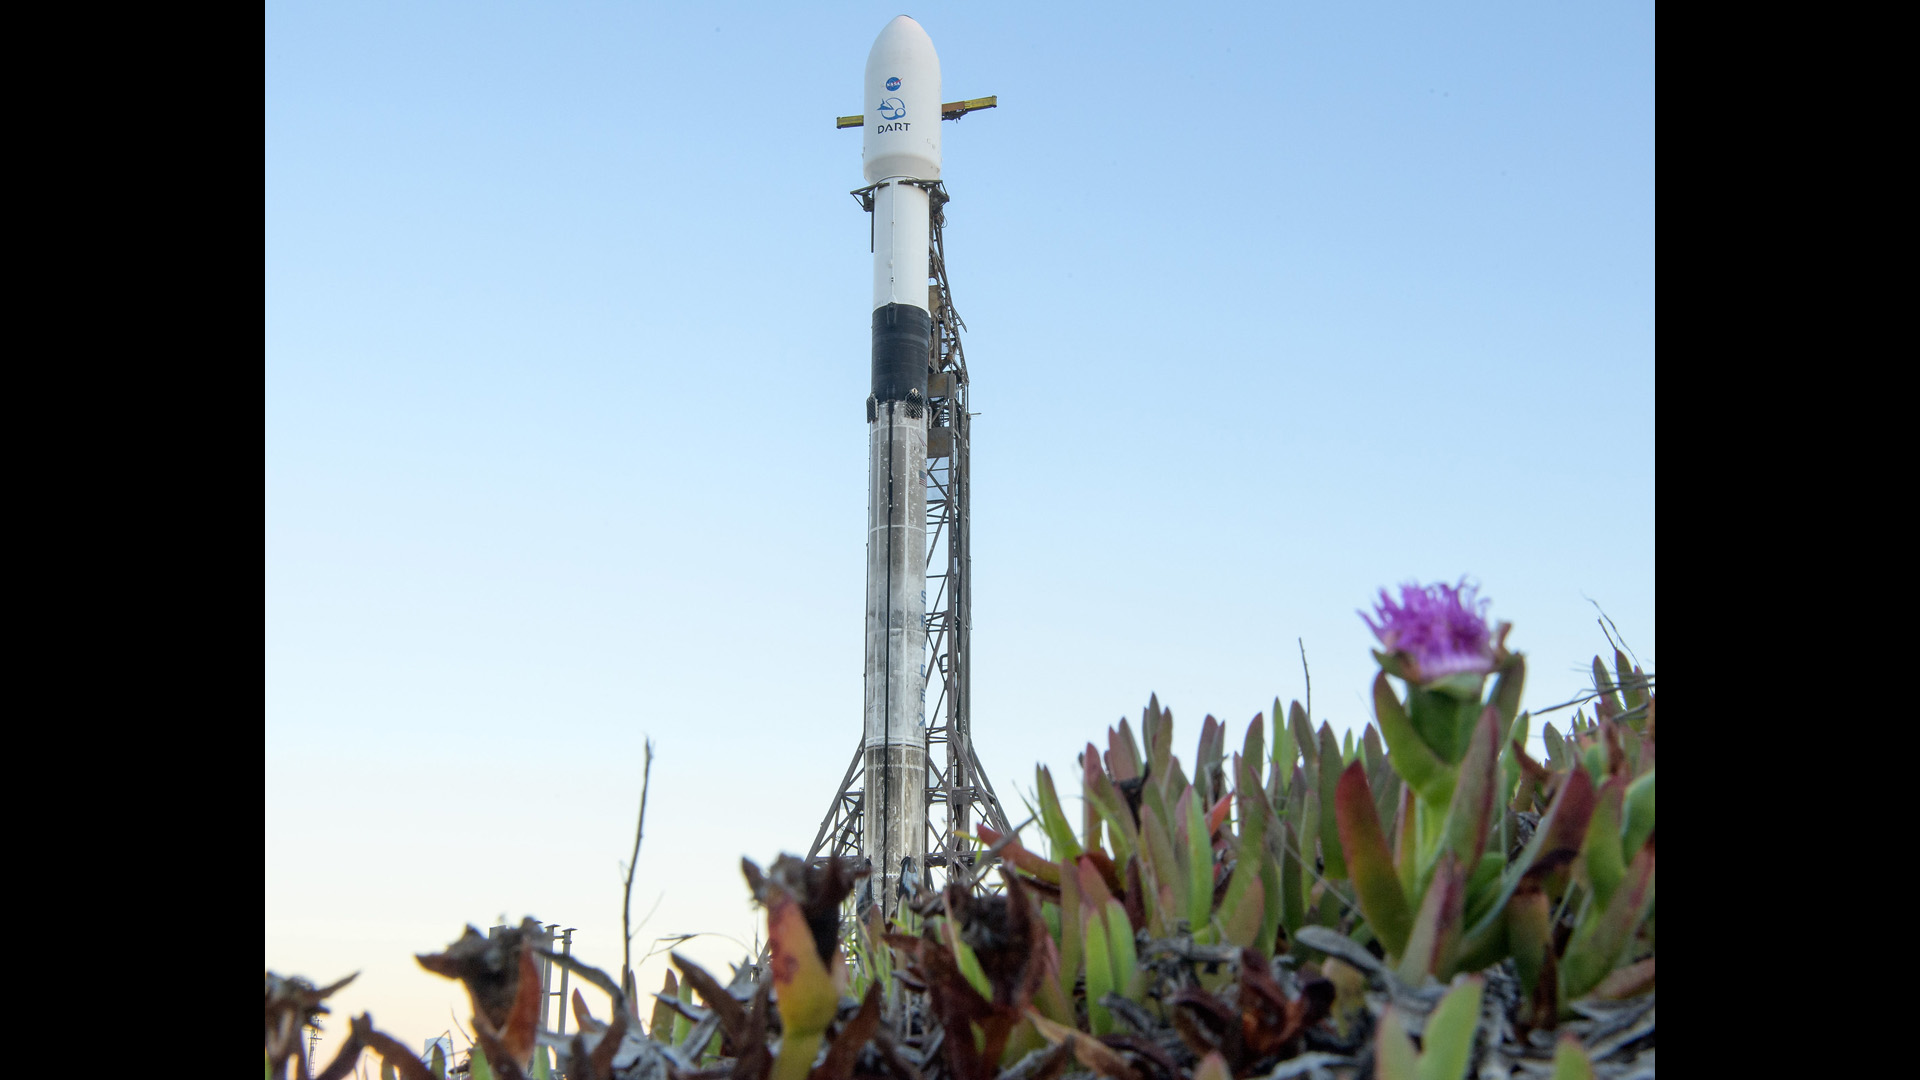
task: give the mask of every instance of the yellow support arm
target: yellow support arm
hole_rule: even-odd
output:
[[[956,120],[969,112],[997,107],[997,95],[946,103],[941,106],[942,120]],[[835,125],[837,129],[862,128],[865,118],[857,113],[856,115],[836,117]]]

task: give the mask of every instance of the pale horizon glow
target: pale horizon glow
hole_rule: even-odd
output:
[[[530,916],[576,928],[576,954],[618,971],[621,863],[631,848],[645,738],[658,746],[634,899],[636,957],[681,932],[686,954],[723,974],[760,932],[738,865],[806,849],[859,737],[870,271],[858,133],[832,124],[857,108],[867,49],[897,7],[382,5],[268,6],[265,48],[265,950],[268,969],[324,982],[363,972],[335,1001],[320,1061],[361,1010],[414,1048],[468,1020],[464,993],[411,960],[477,928]],[[1016,822],[1039,761],[1076,797],[1075,753],[1158,693],[1188,761],[1203,715],[1222,718],[1236,747],[1252,716],[1305,694],[1299,640],[1311,661],[1314,721],[1357,732],[1371,719],[1372,638],[1359,614],[1383,587],[1471,578],[1530,663],[1525,707],[1543,709],[1580,693],[1607,613],[1648,668],[1655,667],[1654,8],[1644,3],[1594,9],[1095,5],[1049,7],[938,3],[910,10],[939,49],[946,101],[998,94],[1000,105],[943,128],[948,263],[974,385],[974,738],[987,773]],[[657,989],[666,959],[639,964],[642,990]]]

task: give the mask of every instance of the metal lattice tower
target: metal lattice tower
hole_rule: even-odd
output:
[[[944,207],[950,198],[941,183],[924,182],[931,199],[929,304],[934,327],[929,358],[926,493],[927,572],[926,649],[928,711],[926,884],[929,888],[972,872],[973,830],[982,823],[1004,834],[1011,831],[1006,815],[974,751],[970,723],[971,578],[968,377],[960,335],[965,326],[953,307],[944,259]],[[836,857],[861,859],[864,800],[864,743],[859,743],[809,852],[810,861]],[[852,192],[869,213],[873,212],[872,188]]]

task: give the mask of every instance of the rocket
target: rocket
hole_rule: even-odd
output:
[[[887,24],[874,43],[865,66],[862,160],[872,197],[871,391],[866,403],[869,444],[869,478],[863,725],[865,778],[862,845],[873,868],[871,887],[889,914],[897,909],[900,886],[924,870],[927,828],[926,577],[927,389],[933,330],[929,301],[930,184],[940,180],[942,108],[940,64],[929,36],[919,24],[903,14]]]

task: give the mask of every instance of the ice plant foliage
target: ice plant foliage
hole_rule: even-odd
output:
[[[1420,683],[1460,674],[1485,675],[1497,666],[1493,635],[1484,616],[1490,601],[1477,599],[1477,588],[1462,581],[1456,587],[1440,583],[1424,587],[1412,583],[1402,584],[1398,603],[1382,588],[1373,618],[1360,613],[1387,652],[1403,654],[1411,677]]]
[[[1135,727],[1124,719],[1081,753],[1079,812],[1070,817],[1052,774],[1040,767],[1031,803],[1038,827],[1025,839],[980,827],[972,877],[998,889],[921,891],[893,924],[874,906],[860,919],[844,918],[858,874],[849,864],[782,858],[767,871],[743,861],[748,886],[767,914],[768,953],[740,964],[725,983],[682,957],[646,1013],[603,971],[532,946],[537,924],[487,940],[474,931],[421,965],[468,985],[478,1048],[464,1067],[475,1080],[574,1080],[1051,1080],[1090,1073],[1109,1080],[1251,1080],[1261,1076],[1405,1079],[1650,1074],[1654,1024],[1655,704],[1651,678],[1617,649],[1611,669],[1595,658],[1592,720],[1582,712],[1561,732],[1544,725],[1545,762],[1526,753],[1530,717],[1518,709],[1526,666],[1466,583],[1383,591],[1371,625],[1384,647],[1373,689],[1375,720],[1358,739],[1312,723],[1299,702],[1254,719],[1237,749],[1209,715],[1185,764],[1174,752],[1174,716],[1153,699]],[[327,991],[268,975],[267,1076],[282,1076]],[[566,966],[610,999],[609,1020],[597,1019],[577,991],[570,1004],[578,1026],[565,1037],[539,1028],[534,953]],[[350,1045],[323,1076],[343,1078],[366,1047],[409,1080],[436,1075],[360,1017]]]

